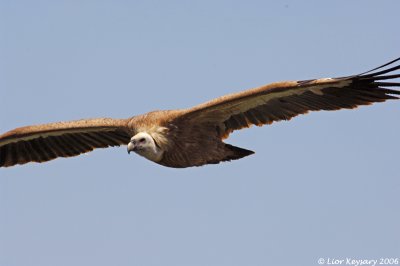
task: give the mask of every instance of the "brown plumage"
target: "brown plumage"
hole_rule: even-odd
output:
[[[44,162],[60,157],[70,157],[91,151],[96,148],[103,148],[113,146],[128,145],[128,152],[133,151],[161,165],[178,168],[210,164],[239,159],[255,152],[226,144],[222,140],[228,137],[231,132],[254,125],[260,126],[283,120],[288,120],[300,114],[305,114],[310,111],[349,109],[391,99],[398,99],[400,83],[392,80],[400,78],[400,74],[394,72],[400,69],[400,65],[395,65],[400,59],[398,58],[382,66],[358,75],[338,78],[301,81],[278,82],[241,92],[223,96],[189,109],[162,111],[156,111],[126,119],[114,119],[106,118],[81,120],[23,127],[12,130],[0,136],[0,168],[31,162]]]

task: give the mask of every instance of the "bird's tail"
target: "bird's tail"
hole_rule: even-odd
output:
[[[225,148],[226,152],[225,151],[226,156],[222,159],[222,161],[226,161],[235,160],[248,156],[255,153],[254,151],[249,150],[234,146],[229,144],[225,144]]]

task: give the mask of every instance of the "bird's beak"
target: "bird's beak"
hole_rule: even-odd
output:
[[[127,146],[127,150],[128,154],[132,151],[133,151],[137,148],[136,147],[132,142],[129,142]]]

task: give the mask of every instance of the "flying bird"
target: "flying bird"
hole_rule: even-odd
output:
[[[310,111],[352,109],[362,105],[367,105],[392,99],[399,99],[400,82],[394,82],[393,79],[400,78],[400,73],[396,72],[400,69],[400,57],[388,63],[361,74],[344,77],[315,79],[311,80],[279,82],[223,96],[188,109],[155,111],[125,119],[97,118],[20,127],[0,135],[0,167],[7,167],[30,162],[45,162],[60,157],[70,157],[89,152],[97,148],[126,145],[128,153],[134,152],[158,164],[169,167],[180,168],[212,164],[239,159],[254,153],[253,151],[231,145],[223,142],[231,132],[254,125],[259,126],[283,120],[287,120]]]

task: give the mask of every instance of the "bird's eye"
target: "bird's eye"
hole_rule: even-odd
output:
[[[144,141],[145,143],[145,138],[141,138],[140,140],[139,138],[139,142],[143,143]]]

